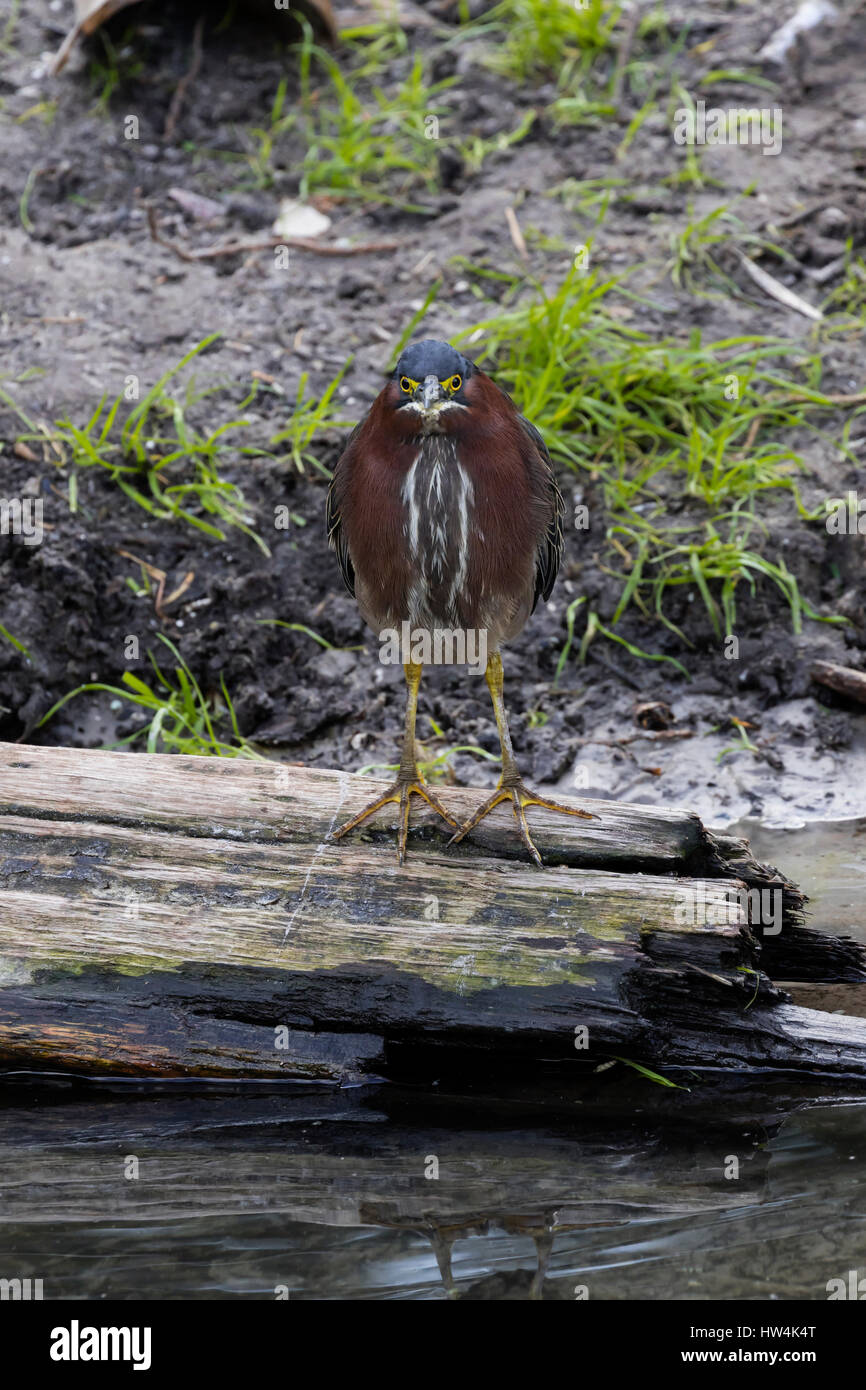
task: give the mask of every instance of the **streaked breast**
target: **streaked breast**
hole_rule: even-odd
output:
[[[452,626],[460,624],[461,599],[466,581],[474,499],[471,479],[458,461],[455,439],[443,433],[422,437],[416,457],[404,480],[402,492],[405,509],[405,535],[414,577],[410,599],[409,621],[422,626],[433,624]]]

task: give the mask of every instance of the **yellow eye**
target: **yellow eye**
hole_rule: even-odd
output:
[[[459,374],[455,374],[450,378],[442,383],[443,387],[451,393],[455,393],[460,390],[462,383],[462,378]]]
[[[406,393],[411,393],[414,388],[419,384],[406,376],[400,378],[400,386],[402,391]]]

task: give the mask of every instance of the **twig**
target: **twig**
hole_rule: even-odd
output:
[[[596,744],[611,747],[622,747],[631,743],[645,740],[654,742],[686,739],[694,736],[694,730],[662,730],[660,731],[645,731],[612,739],[607,739],[590,736],[579,738],[576,742],[581,745],[590,744]]]
[[[197,21],[194,29],[190,67],[185,75],[179,81],[173,95],[164,125],[163,139],[169,143],[173,137],[188,89],[197,77],[201,66],[203,54],[203,42],[204,14]]]
[[[612,85],[611,98],[613,106],[619,111],[626,70],[631,56],[632,47],[641,15],[639,7],[636,4],[627,18],[625,29],[618,47]]]
[[[823,267],[815,269],[805,267],[806,274],[817,284],[824,284],[845,269],[847,258],[847,252],[826,263]]]
[[[166,597],[160,596],[159,601],[155,603],[155,610],[158,618],[163,621],[166,617],[164,610],[179,599],[185,593],[192,583],[195,577],[194,571],[188,571],[179,585]]]
[[[852,395],[836,394],[825,396],[824,401],[817,401],[805,394],[793,393],[779,397],[767,397],[768,406],[778,406],[801,403],[820,406],[826,403],[842,406],[854,406],[866,403],[866,392]],[[754,417],[744,441],[740,456],[746,456],[753,445],[759,429],[764,422],[765,412],[761,412]],[[849,449],[862,441],[858,440],[848,440]]]
[[[154,609],[158,618],[162,621],[161,607],[163,602],[166,577],[165,571],[143,560],[124,549],[115,548],[116,553],[139,564],[149,577],[157,581],[156,593],[154,597]]]
[[[311,238],[273,235],[269,237],[251,241],[237,241],[190,251],[166,237],[160,231],[155,208],[150,204],[147,209],[148,224],[153,240],[171,250],[181,259],[187,262],[197,262],[227,255],[235,255],[285,246],[327,256],[349,256],[394,251],[404,243],[396,240],[362,243],[350,246],[339,246],[319,242]]]
[[[505,216],[512,242],[519,256],[525,263],[528,259],[528,254],[526,244],[513,207],[509,206],[505,210]]]
[[[49,66],[49,73],[53,76],[57,76],[67,62],[72,49],[83,30],[83,22],[77,21],[67,35]]]
[[[766,222],[765,226],[780,229],[790,229],[807,220],[817,213],[821,211],[829,205],[830,199],[826,196],[809,203],[800,209],[778,220],[773,219]]]
[[[866,393],[858,393],[850,395],[842,394],[829,394],[824,396],[822,400],[816,400],[811,396],[801,393],[792,393],[778,398],[768,398],[771,404],[806,403],[820,406],[827,402],[835,405],[852,406],[866,403]]]
[[[747,454],[753,445],[758,432],[763,421],[763,416],[758,413],[753,419],[744,442],[742,453]]]
[[[148,206],[147,211],[148,224],[152,239],[157,243],[166,247],[171,250],[181,259],[188,262],[195,261],[198,257],[162,235],[160,231],[156,211],[152,206]]]
[[[823,313],[787,288],[748,257],[740,253],[741,263],[753,281],[769,295],[787,307],[813,320],[822,320]]]
[[[814,662],[810,670],[811,679],[834,690],[862,703],[866,703],[866,672],[820,660]]]

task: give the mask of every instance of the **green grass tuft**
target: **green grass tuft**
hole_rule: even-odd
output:
[[[610,565],[621,586],[616,610],[606,624],[590,613],[581,653],[596,634],[622,642],[614,630],[631,605],[687,640],[665,611],[666,600],[684,585],[702,601],[717,639],[735,631],[737,590],[766,581],[776,586],[788,603],[793,631],[800,632],[804,617],[832,622],[802,595],[781,554],[766,555],[772,539],[758,509],[766,493],[788,496],[801,518],[810,518],[797,481],[806,464],[788,440],[793,429],[809,428],[813,411],[837,408],[818,388],[820,357],[813,355],[790,376],[790,362],[804,360],[797,346],[782,340],[747,335],[704,345],[697,331],[682,340],[656,340],[629,324],[633,299],[620,283],[574,266],[552,292],[526,282],[505,293],[504,307],[460,336],[471,356],[475,342],[484,344],[476,360],[492,369],[523,412],[541,430],[557,463],[595,482],[602,494]]]
[[[190,426],[186,414],[197,399],[188,386],[184,400],[168,394],[167,383],[220,335],[209,335],[163,375],[120,423],[120,410],[127,398],[124,390],[110,405],[104,395],[83,427],[69,420],[58,421],[50,433],[40,432],[7,392],[0,390],[0,395],[32,432],[20,437],[25,441],[51,442],[59,467],[67,473],[69,510],[79,510],[79,469],[101,467],[129,498],[157,519],[180,520],[216,538],[225,539],[223,526],[238,529],[251,537],[266,555],[271,552],[252,528],[240,488],[220,477],[219,466],[228,433],[248,425],[245,419],[227,422],[205,436]],[[239,449],[240,453],[258,453],[262,450]]]
[[[150,714],[148,724],[111,746],[118,747],[144,742],[147,753],[175,753],[265,760],[241,734],[230,696],[222,677],[219,695],[206,696],[175,645],[163,634],[157,635],[177,661],[173,678],[162,670],[150,651],[148,657],[155,675],[155,684],[149,684],[131,672],[123,672],[121,687],[97,682],[84,684],[75,688],[53,705],[36,727],[42,727],[68,702],[82,693],[105,692]]]
[[[502,0],[461,33],[461,42],[473,35],[489,35],[497,40],[496,48],[488,58],[490,68],[517,83],[540,82],[557,75],[564,84],[574,80],[575,74],[586,75],[595,56],[611,46],[613,32],[623,7],[603,0],[585,0],[579,4],[572,0]]]
[[[278,460],[290,460],[300,473],[305,473],[307,464],[328,477],[328,471],[311,447],[313,440],[325,429],[343,429],[349,426],[350,421],[338,418],[334,412],[334,394],[353,359],[350,357],[319,398],[307,396],[308,373],[302,373],[298,385],[295,402],[287,427],[271,438],[271,446],[288,445],[288,452],[278,456]]]

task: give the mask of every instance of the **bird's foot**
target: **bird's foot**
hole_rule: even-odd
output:
[[[469,820],[462,825],[449,843],[458,843],[491,811],[501,803],[510,801],[522,840],[533,860],[541,868],[542,859],[530,836],[525,811],[528,806],[537,805],[555,811],[587,819],[595,818],[592,814],[578,808],[565,806],[555,801],[540,796],[528,789],[518,776],[505,780],[501,780],[497,789]]]
[[[409,823],[410,799],[413,794],[420,796],[453,828],[457,828],[457,822],[444,807],[431,789],[423,781],[417,767],[405,771],[401,769],[396,780],[388,789],[329,837],[336,842],[386,805],[393,803],[399,805],[398,847],[398,862],[404,864]]]

